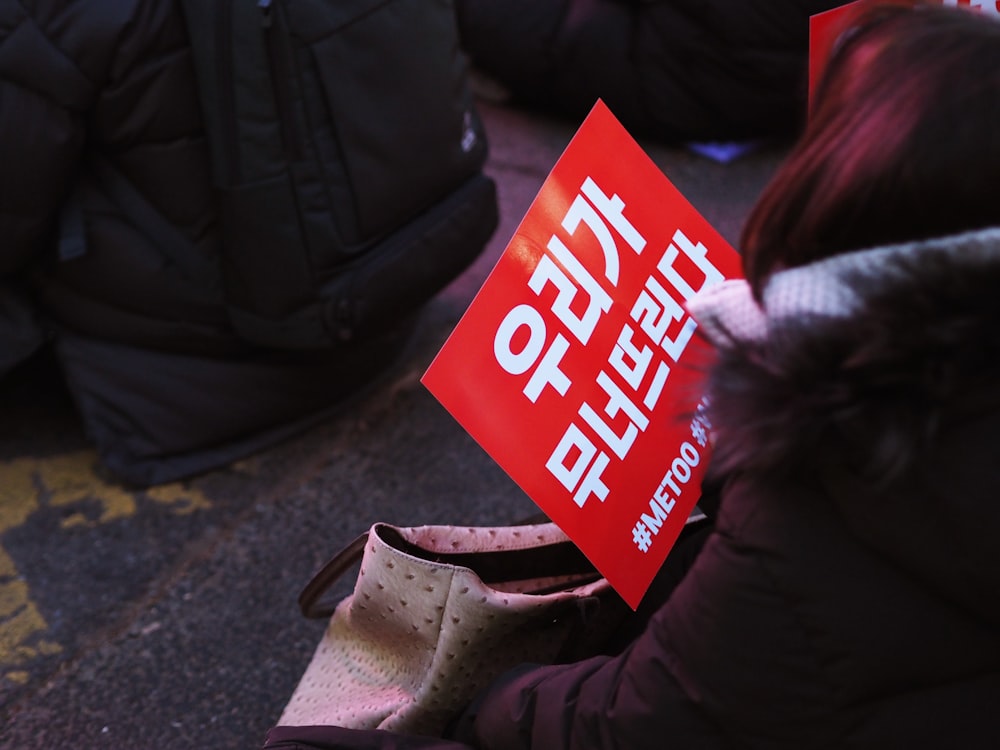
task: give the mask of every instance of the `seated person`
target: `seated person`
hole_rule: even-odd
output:
[[[797,134],[806,112],[807,57],[810,16],[844,4],[840,0],[520,0],[456,0],[461,41],[476,68],[507,89],[514,101],[580,120],[601,97],[619,120],[636,136],[650,136],[666,142],[752,140]]]
[[[988,750],[1000,740],[995,708],[1000,702],[1000,503],[1000,470],[994,455],[1000,412],[1000,206],[995,193],[1000,167],[1000,22],[957,9],[893,7],[872,9],[834,51],[805,133],[752,212],[741,241],[746,279],[726,282],[699,293],[688,305],[721,355],[707,382],[716,444],[713,465],[725,480],[715,524],[689,568],[634,641],[621,652],[558,665],[525,665],[503,675],[474,699],[443,739],[328,727],[272,729],[268,748],[498,749],[676,748],[702,750],[749,748],[954,748]]]

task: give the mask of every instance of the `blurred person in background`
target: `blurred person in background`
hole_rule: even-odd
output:
[[[514,102],[580,120],[600,97],[633,135],[654,137],[666,142],[736,140],[790,137],[799,133],[805,113],[809,16],[845,4],[842,0],[545,0],[456,0],[461,41],[477,70]]]

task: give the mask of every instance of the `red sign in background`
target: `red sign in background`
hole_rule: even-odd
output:
[[[857,0],[810,17],[808,75],[809,100],[811,104],[816,87],[832,51],[841,35],[853,24],[860,13],[871,4],[870,0]],[[924,0],[928,4],[962,8],[994,17],[1000,17],[1000,0]],[[919,0],[913,0],[912,4],[905,0],[895,0],[898,5],[919,4]]]
[[[740,275],[739,258],[732,248],[675,188],[602,103],[598,102],[551,172],[485,284],[421,381],[495,460],[575,542],[629,604],[636,608],[697,501],[709,453],[708,424],[700,408],[703,369],[712,355],[683,306],[686,299],[706,285]]]
[[[832,51],[842,33],[848,29],[860,11],[867,5],[866,0],[854,0],[856,1],[815,15],[810,16],[808,74],[808,89],[810,106],[820,78]]]

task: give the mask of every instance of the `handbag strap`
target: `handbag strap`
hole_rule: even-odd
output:
[[[420,559],[452,566],[462,566],[472,570],[488,585],[503,582],[536,578],[541,570],[549,577],[575,577],[575,586],[599,580],[601,575],[573,542],[567,539],[534,546],[507,549],[449,552],[427,550],[406,539],[398,529],[386,524],[377,524],[379,538],[391,548]],[[373,526],[331,558],[304,587],[298,599],[300,610],[305,617],[312,619],[330,617],[336,608],[336,602],[321,601],[321,597],[344,573],[361,559]],[[566,583],[535,589],[529,593],[540,595],[566,589]]]
[[[305,586],[299,596],[298,601],[302,613],[305,617],[313,619],[323,618],[331,616],[337,604],[323,601],[321,597],[344,573],[361,559],[370,533],[364,532],[328,561]]]

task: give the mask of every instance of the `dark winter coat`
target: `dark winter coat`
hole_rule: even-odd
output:
[[[88,433],[109,469],[130,482],[145,485],[187,476],[240,457],[323,418],[373,380],[398,355],[413,325],[408,315],[383,334],[329,351],[285,353],[248,345],[232,330],[220,283],[208,283],[172,261],[156,223],[168,222],[212,265],[221,258],[218,208],[188,36],[179,0],[39,0],[33,3],[0,0],[0,377],[50,338]],[[115,186],[124,182],[153,211],[135,211]]]
[[[841,0],[457,0],[462,43],[476,66],[508,88],[516,100],[581,119],[599,96],[634,135],[650,135],[667,141],[751,139],[792,134],[805,115],[809,16],[843,4]]]
[[[0,126],[0,237],[0,270],[7,274],[36,259],[51,257],[50,246],[58,230],[59,209],[73,190],[80,190],[86,214],[83,219],[91,239],[86,248],[63,245],[60,258],[46,268],[40,290],[46,306],[59,322],[81,333],[117,343],[174,351],[218,351],[232,346],[223,310],[163,258],[148,233],[128,223],[92,175],[89,158],[93,153],[111,161],[162,215],[200,247],[207,257],[213,252],[215,216],[208,157],[184,25],[177,3],[122,0],[82,3],[42,0],[29,6],[14,0],[1,0],[0,83],[4,114]]]
[[[459,723],[459,739],[475,747],[596,750],[600,748],[907,750],[1000,747],[1000,502],[1000,463],[995,458],[1000,416],[1000,229],[923,243],[851,253],[773,276],[759,309],[744,281],[724,282],[690,301],[691,310],[722,354],[710,384],[718,460],[728,477],[714,529],[686,575],[640,637],[619,657],[599,657],[567,666],[525,667],[498,680]],[[459,748],[450,742],[383,737],[375,733],[334,733],[324,747]]]
[[[188,277],[158,249],[156,233],[121,210],[95,171],[95,162],[109,164],[209,259],[218,253],[217,214],[191,56],[179,3],[169,0],[101,0],[86,3],[44,0],[29,5],[13,0],[0,1],[0,270],[17,290],[31,289],[35,307],[20,307],[18,337],[31,336],[23,318],[41,314],[88,433],[110,469],[137,485],[155,483],[194,473],[246,453],[292,431],[295,420],[316,418],[345,377],[343,362],[332,361],[325,367],[267,359],[240,342],[231,329],[217,292]],[[73,193],[82,210],[74,214],[64,209]],[[359,367],[353,378],[363,383],[371,368]],[[40,344],[40,326],[35,325],[33,345]],[[17,349],[25,356],[34,348],[26,343]],[[2,303],[7,310],[25,292]]]

